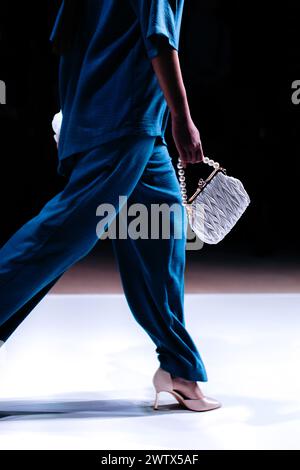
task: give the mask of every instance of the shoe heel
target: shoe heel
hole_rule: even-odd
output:
[[[156,394],[155,401],[153,406],[154,410],[157,410],[158,409],[159,393],[160,392],[156,392]]]

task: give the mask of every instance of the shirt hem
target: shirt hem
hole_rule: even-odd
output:
[[[122,127],[124,128],[106,132],[108,131],[103,131],[99,134],[95,136],[87,138],[87,136],[81,137],[85,144],[79,141],[68,146],[68,150],[63,150],[59,144],[58,152],[59,164],[58,162],[57,170],[58,174],[65,176],[66,172],[64,168],[64,162],[67,158],[71,157],[75,154],[86,151],[115,139],[128,135],[135,135],[157,137],[161,137],[162,141],[164,145],[168,146],[164,134],[161,129],[148,129],[136,127]],[[75,131],[74,134],[80,137],[80,132]],[[62,140],[60,138],[60,143],[61,145]]]

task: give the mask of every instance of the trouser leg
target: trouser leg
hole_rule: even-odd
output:
[[[177,211],[170,211],[170,238],[163,239],[161,230],[158,239],[128,238],[116,238],[112,240],[124,290],[128,304],[136,320],[140,324],[156,345],[156,350],[161,367],[174,375],[197,381],[207,381],[207,376],[205,368],[197,348],[185,326],[184,311],[184,287],[185,253],[187,220],[185,210],[181,203],[180,189],[176,174],[166,146],[160,144],[155,149],[140,180],[128,201],[128,207],[141,203],[145,205],[149,214],[154,204],[159,205],[164,204],[171,208],[175,204]],[[123,234],[133,221],[121,211],[118,216],[118,223]],[[148,233],[153,228],[154,220],[152,217],[148,226]],[[145,235],[144,227],[140,230]],[[143,220],[144,225],[148,222]]]
[[[30,304],[35,295],[40,300],[40,295],[47,292],[47,287],[72,265],[84,256],[93,248],[101,234],[95,232],[100,219],[96,214],[97,207],[103,203],[110,203],[117,211],[119,207],[119,195],[129,196],[137,184],[152,153],[155,138],[146,136],[127,136],[99,146],[81,155],[74,168],[65,189],[49,201],[36,216],[21,227],[6,243],[0,250],[0,337],[1,340],[1,324],[5,329],[10,319],[10,334],[19,323],[12,320],[13,315]],[[108,222],[113,222],[113,214]]]
[[[17,328],[26,318],[30,313],[38,304],[57,282],[63,274],[63,273],[57,277],[46,285],[31,298],[7,320],[0,327],[0,340],[4,342],[8,339]]]

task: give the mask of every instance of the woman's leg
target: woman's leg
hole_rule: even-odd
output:
[[[120,239],[113,239],[113,245],[120,273],[125,294],[130,308],[136,320],[151,338],[157,346],[156,350],[161,367],[173,375],[193,381],[207,381],[206,370],[196,347],[185,327],[184,314],[184,284],[186,229],[187,220],[184,208],[181,204],[181,198],[179,185],[173,165],[166,146],[162,145],[157,145],[138,184],[128,201],[128,208],[134,204],[144,204],[149,214],[153,204],[171,206],[174,204],[180,212],[170,211],[170,237],[163,239],[161,230],[158,239],[133,238]],[[124,232],[131,222],[131,218],[125,219],[119,213],[118,222]],[[148,228],[157,228],[152,218]],[[145,229],[148,221],[144,220],[141,228]]]
[[[29,312],[30,306],[34,307],[39,300],[44,296],[51,286],[67,269],[90,251],[99,239],[95,229],[100,220],[96,213],[97,207],[103,203],[110,203],[117,211],[119,206],[119,195],[130,196],[143,172],[152,153],[155,138],[146,136],[126,136],[104,144],[82,154],[76,163],[66,187],[46,204],[38,214],[19,229],[5,244],[0,251],[0,341],[1,339],[1,324],[6,339]],[[111,216],[110,224],[115,217]]]

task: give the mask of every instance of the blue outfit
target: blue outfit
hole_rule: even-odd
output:
[[[151,59],[159,54],[157,39],[161,37],[167,39],[170,46],[178,51],[184,0],[85,0],[85,13],[81,19],[82,24],[74,40],[73,51],[61,56],[59,68],[59,93],[63,119],[58,153],[59,161],[58,172],[65,175],[68,162],[64,160],[76,152],[83,151],[105,142],[121,136],[134,134],[156,136],[167,146],[164,135],[169,115],[167,104],[152,66]],[[49,40],[54,39],[64,7],[62,3]]]
[[[157,124],[161,124],[161,111],[164,107],[154,81],[144,62],[156,53],[154,42],[150,41],[152,29],[158,27],[157,34],[170,32],[170,44],[174,45],[174,16],[169,15],[172,8],[181,2],[168,0],[131,0],[137,19],[129,25],[127,15],[132,18],[127,1],[88,1],[91,18],[96,6],[101,9],[95,17],[95,27],[92,35],[96,42],[88,48],[94,65],[85,76],[94,91],[89,94],[88,84],[79,87],[81,100],[77,100],[72,65],[70,61],[70,83],[67,79],[66,56],[63,61],[63,82],[60,87],[66,100],[64,139],[60,147],[62,162],[68,161],[68,166],[61,166],[68,174],[68,181],[64,189],[50,200],[37,215],[23,225],[4,245],[0,250],[0,340],[6,340],[65,272],[80,259],[87,255],[99,240],[99,217],[96,209],[101,203],[111,204],[116,210],[120,210],[120,195],[128,197],[127,206],[143,203],[151,214],[152,204],[179,205],[182,212],[180,218],[177,211],[170,211],[170,236],[154,238],[114,238],[112,242],[127,302],[135,318],[156,345],[156,350],[161,367],[173,374],[190,380],[207,381],[205,367],[195,344],[185,327],[184,312],[184,278],[187,219],[185,209],[181,204],[181,196],[179,184],[167,146],[161,139],[161,127],[152,127],[155,122],[155,109],[159,111]],[[143,88],[146,97],[140,96],[141,102],[137,103],[138,90],[126,100],[121,87],[122,67],[110,83],[106,71],[115,69],[106,54],[116,53],[118,43],[120,49],[119,53],[120,61],[126,56],[137,74],[144,72],[152,84],[149,91]],[[99,103],[96,85],[98,77],[100,90],[108,115],[103,115],[102,128],[94,121],[98,111],[92,99]],[[113,95],[113,84],[118,84],[116,96],[112,96],[112,109],[105,95],[106,83]],[[115,12],[118,3],[118,18],[110,15],[111,27],[100,13]],[[123,4],[125,27],[124,35],[115,33],[121,25],[119,17],[123,19]],[[107,141],[105,129],[121,133]],[[111,38],[115,38],[115,47],[105,50]],[[139,122],[140,126],[127,128],[128,134],[121,134],[130,121],[133,127]],[[127,41],[129,37],[135,59],[131,58]],[[80,77],[79,63],[75,60],[74,69]],[[98,65],[95,54],[96,50],[102,51]],[[130,80],[124,79],[125,90],[130,89]],[[132,121],[131,110],[135,118],[142,117],[141,121]],[[81,51],[79,57],[88,57],[89,53]],[[118,65],[115,56],[112,60],[117,70]],[[117,108],[118,96],[120,100],[120,113]],[[108,226],[116,219],[111,215]],[[120,225],[125,221],[118,215]],[[150,96],[155,100],[153,109]],[[127,44],[123,49],[123,38]],[[74,102],[70,99],[74,91]],[[130,115],[125,116],[126,107]],[[81,137],[76,139],[77,130]],[[103,61],[107,64],[101,68]]]

